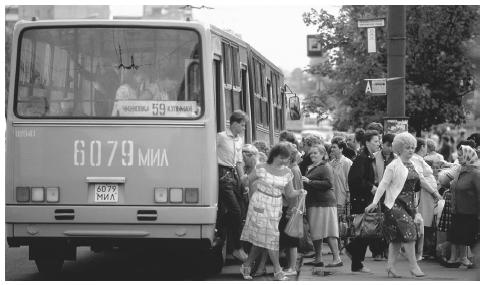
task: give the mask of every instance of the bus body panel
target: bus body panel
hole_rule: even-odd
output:
[[[13,154],[16,159],[13,169],[14,173],[14,181],[12,187],[7,188],[7,203],[15,203],[14,197],[15,187],[23,186],[32,187],[60,187],[60,204],[78,205],[94,204],[93,187],[96,183],[88,181],[88,177],[117,177],[125,179],[125,183],[119,183],[118,205],[145,205],[154,204],[154,187],[164,187],[199,188],[200,196],[200,204],[211,205],[214,198],[206,192],[207,185],[202,181],[206,177],[204,163],[209,159],[204,144],[208,139],[204,127],[154,126],[38,126],[32,125],[15,127],[13,131],[14,138],[11,143],[16,146]],[[108,179],[104,181],[97,179],[98,183],[109,183]],[[211,145],[211,156],[216,153]],[[214,181],[210,181],[210,187],[214,187]]]

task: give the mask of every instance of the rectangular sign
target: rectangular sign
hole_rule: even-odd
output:
[[[307,35],[307,56],[312,57],[320,57],[322,56],[322,52],[321,43],[318,35]]]
[[[388,133],[397,134],[404,132],[408,132],[408,119],[389,118],[384,120],[384,133]]]
[[[386,79],[364,79],[367,80],[367,83],[365,91],[366,94],[379,95],[386,95]]]
[[[375,28],[368,28],[367,30],[368,48],[368,53],[376,53],[376,33]]]
[[[196,101],[161,101],[139,100],[119,100],[114,103],[114,106],[112,116],[139,117],[150,117],[154,118],[159,117],[176,117],[174,118],[197,117],[199,114],[200,110],[197,106]]]
[[[118,201],[119,193],[118,188],[119,188],[118,184],[95,184],[94,187],[94,202],[99,203],[105,203],[103,202],[112,203],[117,203]]]
[[[385,19],[383,18],[379,18],[381,19],[364,19],[358,20],[358,28],[368,28],[377,27],[381,27],[385,26]]]

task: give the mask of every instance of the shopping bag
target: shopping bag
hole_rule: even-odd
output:
[[[379,238],[383,238],[383,233],[382,226],[384,217],[380,210],[369,213],[358,214],[354,216],[353,225],[354,232],[355,236],[358,236],[364,238],[370,239]]]
[[[291,237],[297,238],[301,238],[304,236],[303,219],[303,214],[305,210],[305,195],[303,194],[299,196],[297,204],[292,213],[284,230],[285,234]]]

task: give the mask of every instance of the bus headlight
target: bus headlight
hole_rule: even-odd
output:
[[[185,188],[185,202],[188,203],[198,203],[199,201],[199,189],[197,188]]]
[[[31,190],[31,198],[32,202],[43,202],[44,200],[44,188],[42,187],[32,187]]]
[[[154,198],[155,202],[160,203],[167,203],[168,199],[168,197],[167,188],[154,188]]]
[[[46,201],[49,202],[59,202],[59,188],[57,187],[47,187],[46,190]]]
[[[16,187],[16,201],[19,202],[29,202],[30,198],[30,188],[28,187]]]
[[[181,188],[170,188],[169,191],[169,201],[172,203],[182,203],[183,201],[183,189]]]

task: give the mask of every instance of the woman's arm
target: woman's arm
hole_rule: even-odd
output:
[[[301,189],[299,190],[294,190],[293,185],[291,179],[290,180],[287,185],[286,185],[284,189],[285,195],[286,197],[291,198],[297,197],[306,190]]]
[[[379,201],[384,193],[385,193],[393,178],[394,173],[393,164],[392,166],[388,166],[385,171],[382,179],[375,193],[372,204],[378,204]]]
[[[307,178],[303,184],[307,190],[312,190],[325,191],[331,189],[332,187],[332,174],[329,168],[325,166],[320,166],[322,167],[317,167],[312,173],[314,174],[313,175]]]

